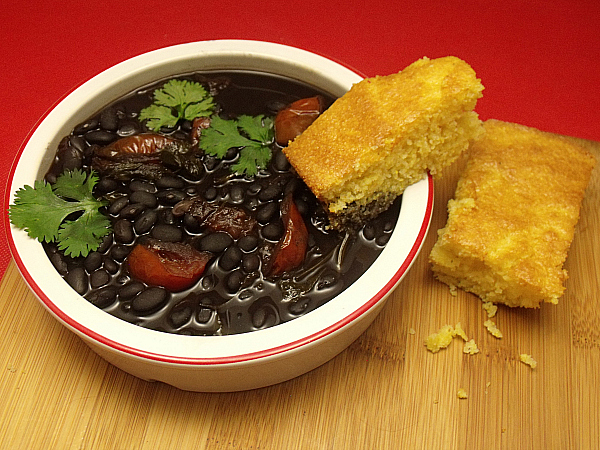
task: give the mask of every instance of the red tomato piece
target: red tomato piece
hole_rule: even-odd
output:
[[[281,214],[284,227],[284,235],[277,244],[272,254],[270,266],[267,271],[268,276],[278,276],[295,268],[301,265],[304,260],[308,242],[308,231],[301,215],[290,193],[282,200],[281,210]]]
[[[208,262],[212,258],[212,254],[207,252],[201,252],[186,244],[164,242],[149,238],[147,242],[136,245],[127,258],[129,272],[135,278],[150,285],[161,286],[173,292],[181,291],[190,287],[199,280]]]
[[[295,101],[284,109],[279,111],[275,119],[275,130],[276,142],[281,145],[286,145],[305,130],[323,111],[324,107],[324,102],[321,96],[306,98]]]

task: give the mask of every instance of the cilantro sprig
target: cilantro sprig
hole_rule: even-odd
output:
[[[230,148],[240,148],[239,159],[230,167],[236,174],[251,176],[256,175],[260,169],[265,169],[271,158],[271,151],[270,146],[274,139],[274,126],[272,118],[262,115],[255,116],[245,115],[239,116],[237,120],[227,120],[215,115],[211,119],[210,127],[202,130],[199,146],[208,154],[223,159]]]
[[[17,227],[25,230],[29,236],[43,242],[57,242],[59,249],[64,250],[65,255],[74,257],[85,256],[98,248],[103,237],[110,232],[110,221],[98,209],[106,204],[92,195],[92,191],[99,178],[92,172],[89,176],[81,170],[63,172],[57,179],[53,186],[40,180],[34,181],[34,187],[26,185],[15,193],[14,204],[9,206],[9,213],[10,221]]]
[[[154,103],[148,107],[140,111],[139,120],[147,120],[146,124],[148,128],[154,131],[159,131],[163,126],[174,127],[180,119],[192,120],[198,117],[207,117],[213,112],[215,105],[212,97],[201,84],[193,81],[172,79],[165,83],[161,89],[156,89],[153,94],[154,98]]]

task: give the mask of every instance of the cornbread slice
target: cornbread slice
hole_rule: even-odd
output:
[[[480,296],[484,301],[531,308],[538,308],[542,302],[556,303],[564,290],[563,282],[568,277],[563,265],[573,238],[581,203],[596,160],[587,150],[600,147],[600,143],[553,134],[520,125],[494,120],[484,122],[485,134],[471,146],[466,167],[457,186],[454,199],[448,202],[448,219],[445,227],[438,231],[438,239],[430,254],[433,272],[437,279]]]
[[[482,131],[481,121],[473,110],[482,93],[483,87],[470,66],[458,58],[450,56],[433,60],[422,58],[396,74],[365,79],[355,85],[284,149],[287,158],[300,176],[328,211],[331,226],[339,229],[361,223],[385,210],[410,185],[424,178],[428,171],[435,175],[455,160]]]

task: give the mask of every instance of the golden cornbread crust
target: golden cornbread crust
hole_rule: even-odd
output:
[[[495,120],[484,122],[485,134],[471,145],[466,168],[458,183],[454,198],[448,202],[448,218],[446,226],[437,232],[439,236],[430,254],[433,272],[437,279],[480,296],[484,301],[531,308],[538,308],[542,302],[556,303],[564,290],[563,282],[568,276],[563,268],[579,217],[580,206],[596,160],[587,150],[595,147],[600,148],[600,143],[558,135],[519,125]]]
[[[328,210],[331,225],[336,228],[343,228],[372,217],[388,207],[408,186],[424,178],[428,171],[435,175],[455,160],[482,131],[481,121],[473,110],[482,93],[483,87],[470,66],[458,58],[451,56],[432,60],[422,58],[396,74],[368,78],[356,84],[340,98],[283,151],[300,176]]]

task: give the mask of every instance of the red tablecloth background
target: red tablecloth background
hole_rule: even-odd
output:
[[[164,1],[146,0],[85,2],[70,0],[44,2],[8,2],[0,10],[0,38],[3,64],[0,73],[0,124],[2,132],[2,150],[0,154],[0,174],[6,181],[15,156],[40,118],[58,101],[79,84],[114,64],[141,53],[174,44],[211,39],[258,39],[300,47],[337,60],[369,76],[397,72],[420,57],[458,56],[471,64],[486,88],[477,109],[483,119],[494,118],[517,122],[549,131],[600,141],[600,2],[596,0],[523,1],[519,0],[487,1],[423,1],[381,0],[374,2],[350,0],[276,2],[271,0],[252,2],[215,1]],[[0,224],[0,275],[10,260],[4,220]],[[5,181],[2,185],[2,199],[6,197]]]

